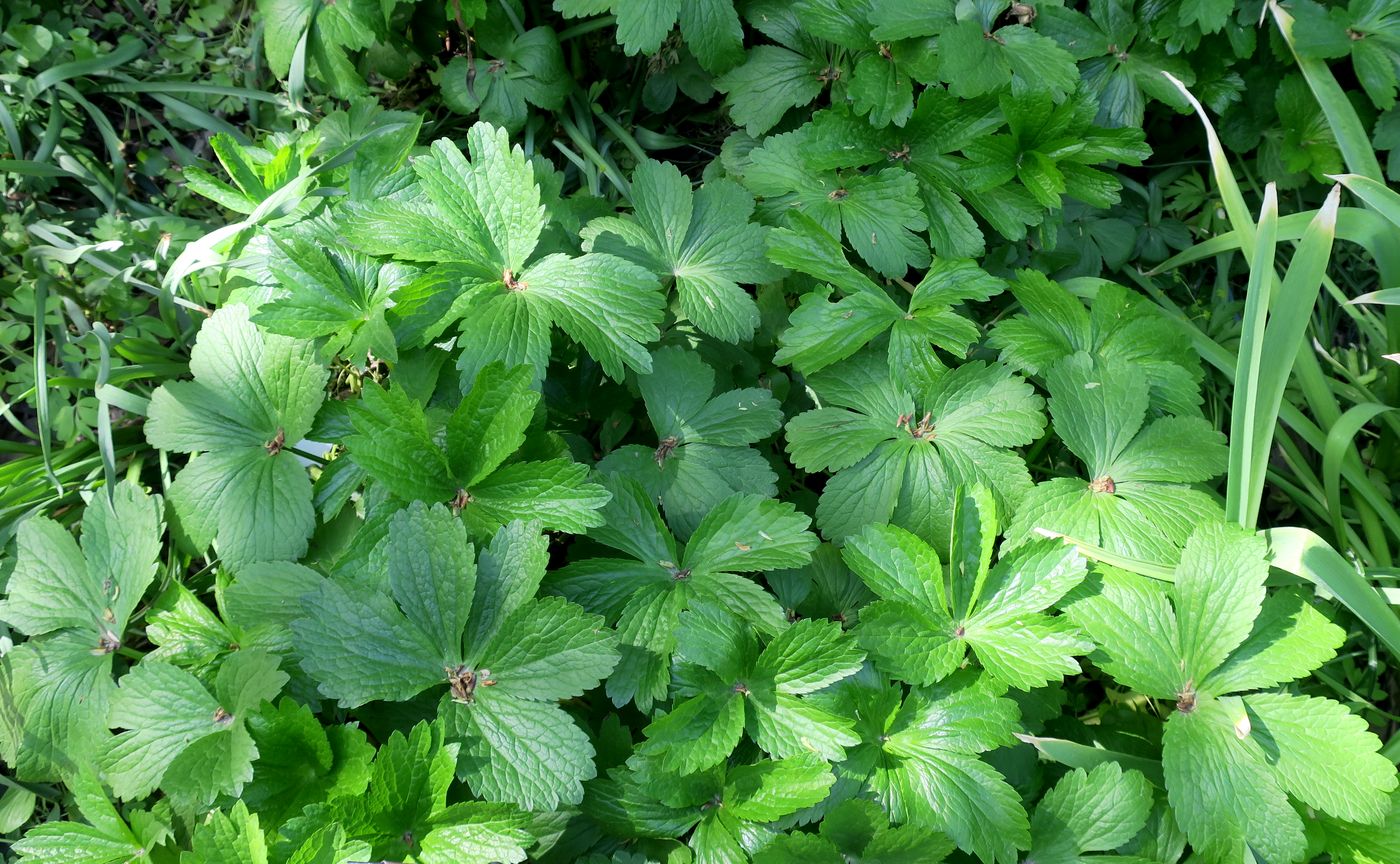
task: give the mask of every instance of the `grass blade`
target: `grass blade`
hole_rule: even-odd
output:
[[[1275,185],[1270,183],[1266,188],[1250,259],[1250,267],[1239,352],[1237,356],[1231,414],[1229,459],[1227,475],[1226,517],[1248,529],[1253,527],[1252,513],[1262,492],[1269,445],[1272,440],[1272,425],[1267,429],[1261,441],[1257,415],[1274,260],[1277,244],[1277,194]]]
[[[1272,554],[1271,565],[1320,586],[1346,606],[1387,648],[1394,657],[1400,658],[1400,619],[1382,597],[1366,580],[1363,575],[1334,549],[1312,531],[1298,527],[1273,528],[1262,532]]]

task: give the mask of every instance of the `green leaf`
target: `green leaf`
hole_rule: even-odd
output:
[[[601,459],[598,466],[601,471],[623,474],[637,481],[653,499],[661,500],[668,522],[681,538],[690,537],[706,514],[735,492],[769,496],[776,494],[775,475],[766,460],[749,446],[771,435],[781,425],[781,408],[770,392],[761,388],[742,388],[714,394],[715,374],[696,352],[669,346],[651,354],[651,373],[638,376],[638,385],[658,442],[654,449],[629,444]]]
[[[480,369],[470,391],[446,421],[446,436],[438,437],[435,418],[401,388],[384,389],[373,383],[364,386],[361,400],[349,409],[354,432],[345,439],[352,458],[372,477],[402,499],[452,504],[472,536],[482,538],[492,536],[499,527],[517,519],[539,519],[547,529],[579,531],[601,522],[595,511],[607,500],[606,491],[587,481],[587,467],[559,459],[542,462],[508,461],[522,444],[540,394],[532,390],[529,367],[506,368],[497,362]]]
[[[751,338],[759,323],[759,312],[751,296],[737,283],[754,284],[770,278],[773,272],[764,257],[766,229],[750,222],[754,200],[740,185],[721,177],[693,191],[689,180],[672,164],[648,160],[638,165],[632,176],[633,220],[605,216],[591,221],[581,232],[586,251],[608,252],[643,266],[660,278],[674,281],[681,310],[701,331],[733,343]]]
[[[191,674],[155,660],[139,664],[123,680],[113,699],[109,721],[111,727],[123,729],[100,760],[115,795],[128,800],[145,797],[158,786],[168,793],[178,808],[188,813],[210,804],[219,793],[237,795],[253,775],[252,763],[259,753],[245,727],[250,715],[279,692],[289,676],[278,670],[276,658],[254,648],[233,653],[222,663],[215,678],[213,695]]]
[[[714,80],[714,88],[725,95],[730,118],[752,136],[759,136],[777,124],[789,109],[804,106],[814,101],[824,88],[824,75],[828,67],[824,58],[805,54],[778,45],[759,45],[748,50],[743,63]]]
[[[1303,858],[1305,847],[1303,825],[1269,767],[1265,752],[1249,731],[1249,721],[1243,704],[1236,698],[1202,700],[1189,712],[1176,712],[1167,723],[1163,735],[1163,767],[1170,804],[1194,851],[1210,860],[1242,860],[1250,847],[1268,860],[1291,861]]]
[[[1173,591],[1184,671],[1189,681],[1202,682],[1241,644],[1250,633],[1264,597],[1264,583],[1268,573],[1263,539],[1224,523],[1206,523],[1196,530],[1188,541],[1176,570]]]
[[[271,825],[277,825],[301,812],[305,806],[342,797],[362,795],[367,788],[374,751],[361,730],[350,724],[323,726],[310,709],[289,699],[282,699],[276,706],[268,705],[248,719],[248,730],[258,750],[258,756],[253,765],[253,779],[244,788],[241,800]]]
[[[546,562],[538,527],[516,523],[502,527],[478,566],[461,524],[444,506],[416,503],[396,514],[379,551],[388,567],[383,586],[325,579],[318,594],[303,601],[305,615],[292,623],[304,665],[326,694],[350,708],[372,700],[405,701],[430,688],[447,685],[439,706],[449,740],[460,745],[457,772],[479,796],[534,809],[579,802],[582,782],[593,777],[592,749],[583,731],[555,704],[597,686],[617,664],[616,636],[596,617],[559,598],[533,599]]]
[[[1259,740],[1282,787],[1291,795],[1308,806],[1345,820],[1373,824],[1381,822],[1390,811],[1389,793],[1397,788],[1396,766],[1378,752],[1382,742],[1370,732],[1365,721],[1340,704],[1327,699],[1281,693],[1260,693],[1243,697],[1252,736]]]
[[[807,754],[776,761],[764,761],[732,769],[726,775],[722,798],[725,805],[734,816],[747,822],[772,822],[822,800],[834,779],[828,766],[814,755]]]
[[[275,334],[302,339],[329,337],[328,351],[346,351],[350,359],[359,364],[367,351],[392,362],[397,361],[397,348],[383,317],[391,306],[396,276],[403,276],[394,268],[382,268],[379,263],[353,250],[326,248],[303,236],[294,235],[273,241],[276,252],[270,260],[270,270],[285,293],[262,305],[253,319],[256,324]]]
[[[440,265],[405,290],[409,297],[395,308],[408,343],[428,342],[453,323],[462,319],[464,350],[458,362],[465,384],[474,380],[479,370],[494,361],[533,365],[536,380],[542,379],[548,358],[550,330],[556,325],[581,344],[614,379],[622,379],[624,367],[646,372],[650,360],[642,346],[658,337],[664,302],[653,276],[628,260],[597,252],[575,257],[555,253],[531,262],[547,219],[534,169],[519,146],[511,147],[506,131],[480,122],[467,132],[469,159],[445,138],[434,143],[431,154],[413,161],[418,185],[392,197],[342,208],[340,226],[354,245],[369,253]]]
[[[788,449],[797,465],[810,469],[823,467],[828,454],[840,456],[817,506],[817,523],[828,538],[839,543],[870,523],[890,522],[928,541],[948,537],[952,525],[954,490],[961,486],[986,485],[1004,508],[1012,509],[1030,487],[1029,475],[1020,457],[1008,449],[1035,440],[1043,429],[1040,399],[1025,382],[1002,367],[973,361],[944,373],[915,395],[894,383],[881,358],[866,354],[810,378],[811,387],[827,405],[848,410],[840,415],[828,408],[795,417],[788,425]],[[861,449],[842,453],[825,437],[836,423],[847,424],[842,441],[861,441]]]
[[[1087,479],[1077,481],[1064,478],[1043,482],[1025,498],[1006,533],[1012,546],[1025,542],[1038,530],[1065,534],[1120,554],[1159,563],[1171,563],[1198,523],[1220,519],[1222,512],[1212,496],[1186,485],[1211,478],[1224,469],[1227,453],[1222,436],[1201,418],[1163,417],[1144,425],[1148,404],[1147,386],[1134,365],[1079,352],[1055,363],[1049,370],[1050,408],[1055,428],[1071,451],[1086,465]]]
[[[743,183],[763,200],[760,209],[778,219],[791,212],[800,213],[815,221],[828,235],[846,240],[874,270],[889,278],[902,278],[911,267],[924,268],[929,262],[929,244],[919,233],[928,228],[928,219],[920,201],[918,178],[901,167],[890,167],[873,174],[814,170],[800,152],[809,134],[805,129],[770,137],[749,154],[750,162],[743,175]]]
[[[204,323],[190,358],[193,381],[164,383],[152,396],[145,430],[148,442],[160,449],[184,453],[202,453],[178,475],[169,495],[187,534],[201,547],[216,543],[221,558],[232,564],[295,558],[304,553],[315,522],[309,477],[285,448],[304,439],[322,402],[327,372],[316,360],[312,343],[258,332],[243,305],[222,307]]]
[[[888,717],[878,746],[881,756],[869,782],[895,821],[907,821],[948,834],[960,848],[988,862],[1016,861],[1016,851],[1030,846],[1029,822],[1017,795],[998,772],[975,755],[1007,743],[1018,716],[1014,703],[991,695],[964,680],[932,691],[912,691],[898,711]]]
[[[1042,798],[1031,821],[1031,857],[1035,860],[1049,862],[1076,862],[1084,852],[1110,852],[1127,843],[1146,825],[1153,805],[1152,786],[1142,774],[1132,770],[1124,771],[1117,763],[1106,762],[1089,771],[1076,769],[1067,774]]]

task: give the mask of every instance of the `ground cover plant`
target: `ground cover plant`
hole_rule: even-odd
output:
[[[7,193],[0,256],[0,856],[24,864],[309,864],[1031,862],[1400,863],[1400,510],[1400,195],[1389,186],[1400,166],[1400,4],[1387,1],[927,0],[213,0],[64,4],[33,0],[0,8],[0,175]]]

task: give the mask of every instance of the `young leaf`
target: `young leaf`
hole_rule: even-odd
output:
[[[845,747],[858,743],[849,722],[808,704],[802,697],[857,672],[863,660],[862,653],[835,622],[799,621],[778,633],[761,652],[752,630],[721,607],[703,603],[682,614],[677,634],[678,686],[673,710],[653,721],[644,731],[647,740],[636,751],[667,771],[688,775],[715,765],[730,756],[744,731],[775,760],[812,752],[831,762],[842,758]]]
[[[905,697],[878,676],[856,676],[811,699],[834,712],[856,717],[861,744],[848,749],[847,761],[836,767],[838,777],[849,778],[856,791],[868,787],[893,821],[947,834],[962,850],[987,862],[1015,862],[1016,850],[1030,847],[1029,822],[1018,795],[1000,774],[977,755],[1011,743],[1020,717],[1015,702],[1000,696],[974,676],[962,674],[928,689],[915,688]]]
[[[780,220],[785,213],[796,212],[809,217],[834,238],[843,236],[872,269],[888,278],[902,278],[910,268],[925,268],[929,261],[929,246],[922,234],[929,222],[919,197],[919,185],[914,175],[900,167],[889,167],[871,174],[813,169],[800,151],[805,137],[801,130],[770,137],[752,153],[743,177],[744,184],[764,201],[760,210]]]
[[[828,282],[845,296],[832,303],[826,290],[809,292],[791,316],[790,327],[780,335],[781,348],[774,359],[778,363],[790,363],[806,376],[852,355],[881,334],[889,332],[889,358],[892,367],[912,367],[926,363],[933,372],[943,371],[943,363],[930,348],[935,346],[960,359],[980,334],[975,324],[952,308],[968,300],[986,300],[1002,291],[1005,284],[966,260],[935,259],[912,293],[905,308],[847,261],[840,243],[813,220],[800,212],[789,213],[789,228],[775,230],[770,236],[770,258],[779,264]]]
[[[1011,284],[1011,291],[1022,308],[1022,314],[1003,319],[993,328],[987,343],[1001,351],[1000,360],[1027,375],[1042,375],[1063,359],[1082,351],[1100,360],[1129,362],[1147,381],[1151,410],[1189,417],[1199,413],[1202,367],[1185,331],[1170,322],[1153,304],[1113,283],[1102,283],[1089,309],[1062,287],[1036,271],[1022,270]]]
[[[396,363],[397,347],[384,315],[393,305],[391,298],[397,279],[404,277],[404,268],[385,266],[351,249],[326,248],[308,238],[293,234],[285,239],[273,239],[276,251],[269,267],[285,293],[260,307],[252,321],[272,333],[302,339],[328,338],[327,354],[342,353],[356,363],[362,363],[367,353]]]
[[[597,463],[601,471],[626,475],[639,483],[653,499],[661,501],[670,525],[682,539],[692,535],[702,518],[724,499],[738,492],[767,496],[776,494],[776,475],[761,454],[748,446],[773,434],[781,424],[781,408],[769,391],[758,387],[737,389],[714,395],[715,373],[696,352],[667,346],[652,354],[651,373],[638,376],[638,385],[658,442],[655,449],[639,445],[623,445]]]
[[[194,380],[164,383],[152,396],[145,431],[149,444],[167,451],[200,454],[186,465],[170,488],[170,499],[184,531],[201,549],[213,543],[224,562],[232,565],[296,558],[304,553],[315,522],[310,478],[288,449],[306,437],[323,399],[327,372],[316,360],[313,343],[261,333],[250,320],[246,306],[233,305],[220,308],[202,327],[190,358]]]

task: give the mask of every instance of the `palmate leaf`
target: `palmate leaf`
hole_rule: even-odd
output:
[[[661,502],[668,522],[680,539],[689,538],[703,517],[723,500],[736,493],[770,496],[776,493],[776,476],[764,456],[749,446],[775,433],[781,424],[781,408],[768,390],[754,387],[737,389],[714,395],[715,373],[696,352],[668,346],[653,353],[650,373],[637,376],[638,387],[657,438],[656,448],[625,444],[598,462],[600,471],[623,474],[637,481],[653,499]]]
[[[304,553],[315,522],[310,478],[287,448],[304,439],[323,400],[328,371],[317,362],[313,343],[259,332],[243,305],[221,307],[202,327],[191,354],[192,381],[166,382],[152,396],[145,431],[149,444],[167,451],[199,454],[180,472],[170,490],[170,500],[186,534],[200,548],[213,544],[226,564],[297,558]]]
[[[1025,496],[1006,534],[1012,547],[1028,541],[1037,529],[1057,532],[1133,557],[1170,564],[1196,524],[1220,518],[1222,509],[1212,496],[1189,485],[1212,478],[1224,470],[1227,455],[1223,436],[1200,417],[1164,417],[1145,423],[1150,399],[1147,383],[1132,363],[1094,358],[1082,351],[1056,363],[1047,373],[1051,414],[1057,434],[1087,468],[1087,479],[1060,478],[1043,482]]]
[[[213,694],[192,674],[156,660],[139,663],[123,680],[112,700],[108,721],[112,727],[123,729],[99,759],[114,795],[127,800],[142,798],[160,787],[180,812],[193,813],[210,805],[220,793],[237,796],[253,775],[252,764],[259,753],[246,727],[249,718],[266,701],[275,698],[287,680],[275,657],[255,648],[238,651],[223,661],[213,681]]]
[[[305,837],[327,832],[344,835],[344,844],[358,849],[350,860],[416,860],[431,864],[517,862],[526,859],[524,848],[533,842],[528,815],[512,805],[479,801],[446,803],[460,745],[445,742],[440,724],[419,722],[406,734],[396,729],[382,744],[368,773],[368,787],[360,794],[335,795],[327,803],[309,808],[281,830],[283,837]],[[345,860],[344,855],[331,858],[309,858],[304,860]]]
[[[939,542],[951,532],[955,488],[980,484],[989,488],[1002,508],[1013,509],[1031,487],[1028,472],[1020,456],[1008,449],[1035,441],[1043,429],[1042,401],[1025,381],[999,365],[970,361],[935,378],[917,393],[892,382],[886,359],[868,351],[808,379],[825,406],[799,415],[787,423],[787,449],[795,465],[806,471],[834,471],[823,492],[815,516],[825,537],[838,543],[871,523],[888,523],[907,529],[928,542]]]
[[[813,170],[885,165],[894,160],[918,178],[919,196],[928,218],[930,243],[937,254],[950,257],[973,257],[982,255],[985,245],[982,230],[969,208],[977,212],[996,232],[1009,239],[1024,238],[1027,226],[1041,223],[1046,211],[1014,177],[995,186],[980,182],[966,168],[966,159],[959,154],[971,144],[1003,127],[1006,121],[995,98],[987,97],[971,100],[959,99],[938,88],[925,88],[906,127],[875,130],[864,120],[838,105],[816,112],[811,122],[798,130],[800,154]]]
[[[946,575],[933,548],[901,528],[873,525],[849,539],[843,551],[846,562],[881,599],[862,609],[857,635],[880,669],[914,685],[931,685],[960,669],[969,648],[991,677],[1027,691],[1080,671],[1074,655],[1086,653],[1093,647],[1063,618],[1044,613],[1084,579],[1085,563],[1073,549],[1050,540],[1009,553],[992,568],[990,560],[991,540],[999,533],[995,504],[988,490],[978,489],[958,497]]]
[[[359,364],[368,352],[392,362],[397,362],[397,346],[385,318],[397,281],[405,276],[401,267],[387,267],[353,250],[325,248],[307,237],[292,235],[272,240],[276,251],[268,266],[285,293],[260,307],[252,320],[268,332],[300,339],[328,338],[327,354],[343,353]]]
[[[350,708],[372,700],[404,701],[434,687],[444,689],[439,711],[447,738],[459,746],[456,772],[480,797],[534,809],[578,802],[582,795],[581,782],[594,776],[593,751],[585,735],[555,703],[595,687],[617,664],[616,637],[598,618],[559,598],[533,599],[547,563],[546,542],[536,527],[514,522],[502,528],[477,562],[463,525],[444,506],[416,502],[394,516],[380,553],[388,568],[382,586],[327,579],[301,601],[303,616],[291,623],[302,661],[325,695]]]
[[[818,539],[807,530],[811,520],[789,504],[751,495],[732,495],[707,513],[683,549],[663,523],[654,502],[636,482],[619,475],[602,477],[613,498],[603,510],[604,524],[589,532],[592,538],[631,557],[625,558],[587,558],[575,561],[553,575],[548,587],[615,622],[620,636],[621,660],[606,684],[608,695],[619,707],[633,701],[644,711],[668,694],[671,661],[682,611],[701,603],[717,606],[763,633],[774,636],[786,626],[786,617],[776,600],[758,584],[738,574],[796,567],[807,563]]]
[[[1016,851],[1030,846],[1029,821],[1018,796],[1000,773],[978,757],[982,753],[1013,743],[1020,716],[1015,701],[995,695],[998,686],[972,673],[961,673],[931,688],[914,688],[905,696],[879,675],[863,673],[809,698],[834,713],[856,718],[861,743],[847,750],[847,760],[836,767],[836,773],[851,795],[868,789],[893,822],[944,833],[962,850],[987,862],[1015,862]]]
[[[527,365],[510,368],[494,362],[481,369],[465,397],[445,420],[445,435],[438,436],[438,421],[400,387],[383,388],[367,382],[359,401],[349,408],[353,432],[344,439],[353,461],[401,500],[451,504],[474,538],[491,537],[500,526],[517,519],[537,519],[547,529],[578,532],[601,523],[596,511],[607,499],[607,491],[587,481],[588,467],[562,459],[543,461],[509,461],[523,442],[541,394],[532,388],[532,370]]]
[[[775,362],[790,363],[803,374],[811,374],[852,355],[883,333],[889,333],[889,362],[893,368],[927,367],[927,375],[943,371],[941,358],[929,348],[935,346],[958,358],[965,355],[970,344],[980,336],[977,326],[952,308],[970,300],[984,301],[1001,292],[1006,284],[966,260],[935,259],[908,299],[907,308],[889,297],[887,292],[847,262],[841,244],[812,219],[797,211],[788,215],[789,227],[771,232],[769,258],[790,269],[806,273],[835,287],[845,296],[831,303],[828,291],[810,291],[792,315],[789,328],[781,334]]]
[[[556,326],[582,345],[613,379],[622,379],[625,367],[647,372],[650,360],[642,345],[657,338],[664,302],[653,274],[626,260],[600,252],[573,257],[557,252],[532,261],[546,218],[533,168],[518,145],[511,148],[507,131],[479,122],[467,132],[469,160],[446,139],[435,142],[430,153],[412,161],[417,183],[391,197],[365,203],[352,202],[340,210],[338,225],[353,245],[366,252],[434,266],[396,294],[394,330],[402,345],[426,344],[455,322],[462,321],[460,365],[465,389],[481,368],[494,361],[532,365],[536,380],[542,379],[550,350],[550,332]]]
[[[1303,825],[1289,799],[1349,821],[1376,824],[1389,812],[1389,794],[1398,786],[1394,766],[1377,752],[1381,745],[1362,720],[1331,700],[1282,693],[1240,692],[1269,687],[1303,676],[1328,659],[1343,642],[1344,634],[1293,593],[1263,599],[1268,569],[1263,540],[1218,521],[1201,525],[1186,544],[1170,587],[1105,567],[1099,585],[1067,607],[1068,616],[1098,643],[1097,663],[1119,682],[1155,698],[1176,701],[1163,733],[1163,769],[1170,803],[1193,848],[1211,860],[1225,860],[1252,848],[1270,860],[1299,861],[1305,849]]]
[[[846,71],[839,55],[829,44],[807,32],[796,4],[773,3],[754,8],[750,14],[751,24],[778,44],[759,44],[747,50],[741,63],[714,80],[714,88],[726,95],[725,104],[731,120],[752,136],[760,136],[776,125],[791,108],[808,105],[815,100],[828,85],[839,81]]]
[[[804,132],[800,130],[766,138],[762,146],[752,151],[741,181],[761,200],[759,212],[773,222],[781,222],[786,213],[797,212],[807,216],[833,237],[844,237],[870,267],[887,278],[902,278],[911,267],[923,269],[929,263],[929,245],[923,233],[928,227],[928,219],[919,196],[919,184],[915,176],[901,167],[888,167],[874,173],[841,172],[815,169],[802,156]]]
[[[162,501],[129,482],[95,492],[84,514],[81,547],[61,524],[38,515],[19,525],[16,557],[4,601],[0,603],[0,620],[32,638],[14,647],[6,656],[10,675],[5,691],[15,715],[18,752],[12,763],[21,777],[48,780],[67,775],[78,766],[91,764],[108,740],[107,719],[116,684],[112,679],[114,654],[124,646],[131,617],[155,576],[162,545]]]
[[[812,752],[831,762],[842,758],[845,747],[858,743],[849,721],[830,714],[804,701],[802,697],[857,672],[863,660],[863,654],[836,622],[801,621],[793,623],[773,637],[760,652],[754,632],[722,607],[702,602],[681,615],[677,635],[678,680],[673,709],[647,726],[638,753],[665,770],[687,775],[714,766],[731,755],[744,731],[768,755],[780,759]]]
[[[537,27],[518,33],[501,9],[491,9],[472,31],[480,53],[472,59],[456,56],[444,66],[437,78],[446,106],[461,114],[474,115],[514,133],[524,127],[531,105],[549,111],[558,111],[569,93],[570,78],[556,33],[551,27]]]
[[[1022,270],[1011,283],[1011,291],[1024,312],[997,322],[987,343],[1001,351],[1000,360],[1028,375],[1042,375],[1060,361],[1080,352],[1115,363],[1131,363],[1148,382],[1149,407],[1154,411],[1189,417],[1199,414],[1201,362],[1184,331],[1169,322],[1155,306],[1115,283],[1102,283],[1089,309],[1066,289],[1036,271]]]
[[[636,263],[665,280],[673,280],[682,313],[702,331],[730,343],[751,339],[759,323],[759,312],[753,298],[737,283],[754,284],[771,278],[777,273],[764,257],[766,228],[748,221],[753,209],[753,197],[735,182],[721,177],[693,191],[690,182],[673,164],[648,160],[638,165],[632,177],[633,219],[611,216],[594,219],[580,233],[585,251],[608,252]]]

